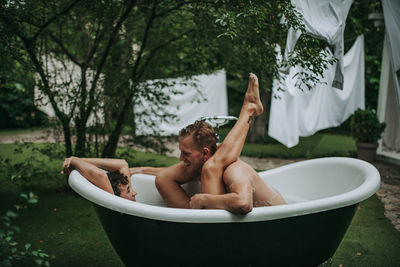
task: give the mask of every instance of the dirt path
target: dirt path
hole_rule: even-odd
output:
[[[381,186],[377,193],[378,198],[383,202],[385,212],[385,216],[389,219],[396,229],[400,231],[400,166],[383,162],[375,162],[374,165],[379,171],[381,176]],[[34,132],[9,136],[0,136],[0,143],[4,143],[8,144],[18,142],[33,142],[37,143],[46,142],[56,142],[56,139],[51,135],[51,131],[36,131]],[[305,159],[291,159],[269,158],[254,158],[242,156],[241,159],[257,170],[265,170],[275,168]],[[178,157],[180,152],[176,143],[168,143],[167,146],[172,151],[167,155]],[[62,142],[62,140],[57,140],[57,142]]]

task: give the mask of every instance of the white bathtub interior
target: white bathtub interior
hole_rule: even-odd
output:
[[[287,166],[265,171],[259,173],[263,180],[278,190],[288,203],[295,203],[313,200],[335,196],[349,192],[360,186],[366,179],[367,173],[354,164],[343,162],[340,164],[335,164],[329,161],[304,164],[298,163],[291,164]],[[154,185],[154,176],[140,174],[132,175],[132,182],[134,190],[138,192],[136,198],[138,202],[165,207],[164,203],[162,199]],[[200,181],[195,181],[182,186],[190,196],[200,192]]]

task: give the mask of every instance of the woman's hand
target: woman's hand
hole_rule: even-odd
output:
[[[73,159],[79,159],[76,157],[72,156],[70,157],[65,159],[62,165],[61,175],[62,174],[64,174],[69,175],[72,170],[71,167],[71,163]]]

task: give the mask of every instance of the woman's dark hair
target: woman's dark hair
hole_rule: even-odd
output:
[[[121,192],[119,186],[121,185],[125,185],[129,183],[128,177],[122,174],[117,170],[117,171],[108,172],[107,175],[110,182],[115,195],[120,196]]]

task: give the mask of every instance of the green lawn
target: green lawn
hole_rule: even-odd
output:
[[[316,134],[312,136],[305,138],[301,136],[299,144],[292,148],[288,148],[281,144],[276,142],[264,145],[256,144],[246,144],[243,149],[242,155],[261,158],[266,157],[293,158],[314,158],[330,156],[346,156],[351,157],[356,154],[356,146],[354,140],[349,136],[326,134]]]
[[[9,171],[2,169],[0,173],[0,214],[2,215],[20,201],[19,193],[24,192],[33,192],[39,196],[39,202],[26,210],[22,211],[14,223],[20,227],[21,233],[17,235],[16,239],[21,247],[27,243],[32,244],[32,249],[41,249],[50,255],[50,266],[124,266],[109,242],[98,220],[91,204],[87,201],[71,192],[66,192],[60,189],[65,188],[65,178],[59,174],[62,159],[55,156],[61,147],[48,148],[47,156],[41,156],[35,152],[39,148],[47,148],[44,144],[23,147],[22,153],[14,154],[14,150],[18,146],[0,144],[0,155],[3,159],[10,158],[13,163],[29,160],[33,165],[20,165],[28,172],[38,173],[38,175],[31,177],[26,181],[22,178],[16,179],[16,183],[10,182],[10,176],[15,170]],[[341,264],[345,266],[399,266],[400,258],[400,235],[383,215],[383,208],[381,203],[375,195],[361,204],[351,225],[334,257],[332,266],[337,266]],[[130,151],[129,160],[131,165],[160,165],[165,166],[177,162],[177,159],[148,153]],[[315,149],[323,148],[330,152],[330,147],[324,148],[326,143],[332,142],[332,137],[321,136],[318,145],[306,145]],[[21,262],[15,266],[29,266],[33,263]],[[40,175],[39,169],[46,170]],[[2,168],[6,166],[2,160]],[[346,138],[341,143],[347,143]]]

